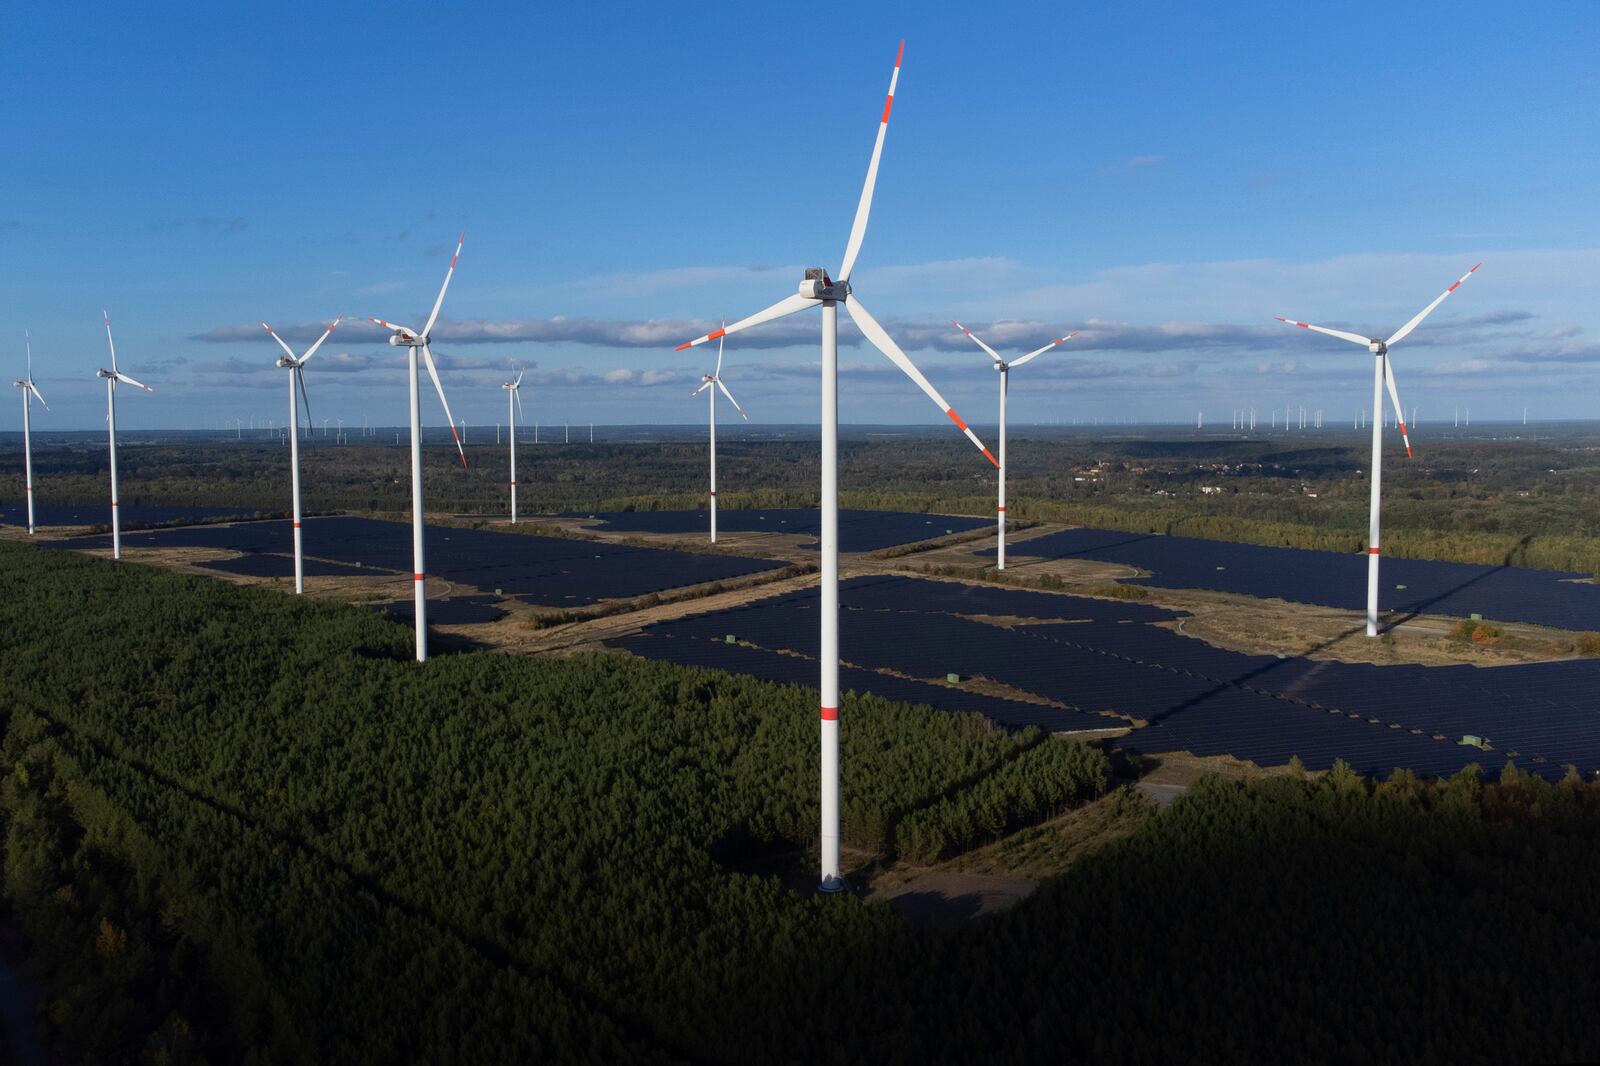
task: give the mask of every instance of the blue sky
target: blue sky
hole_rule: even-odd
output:
[[[1307,404],[1341,420],[1368,401],[1369,374],[1359,349],[1275,324],[1274,313],[1386,335],[1480,258],[1486,266],[1394,355],[1403,398],[1428,421],[1466,403],[1477,417],[1592,417],[1597,410],[1600,147],[1600,20],[1592,3],[1355,5],[862,5],[811,19],[789,4],[620,4],[371,7],[180,5],[84,12],[38,4],[7,16],[5,160],[0,180],[0,359],[22,368],[22,329],[32,329],[38,382],[53,405],[40,428],[94,428],[102,419],[100,306],[110,307],[122,367],[160,390],[119,405],[119,425],[147,429],[284,418],[284,382],[258,318],[309,344],[316,321],[351,315],[306,373],[318,415],[391,424],[404,419],[404,364],[361,316],[423,320],[460,229],[468,238],[434,343],[453,408],[475,425],[501,418],[507,364],[527,364],[531,419],[611,423],[699,421],[704,408],[686,398],[707,360],[672,345],[791,293],[804,265],[838,266],[899,39],[908,45],[869,233],[854,282],[864,300],[969,421],[993,421],[994,382],[983,355],[946,324],[957,315],[998,347],[1024,351],[1074,327],[1082,336],[1013,374],[1012,416],[1017,422],[1100,417],[1225,420],[1232,407]],[[807,313],[732,339],[725,378],[757,422],[815,421],[817,315]],[[842,418],[849,421],[943,422],[912,384],[845,330]],[[21,423],[14,404],[0,408],[0,429]]]

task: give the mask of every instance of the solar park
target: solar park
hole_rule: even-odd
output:
[[[1011,550],[1015,556],[1053,559],[1081,558],[1127,565],[1148,572],[1148,576],[1127,579],[1132,583],[1175,589],[1202,589],[1358,611],[1364,602],[1366,555],[1267,547],[1194,538],[1076,528],[1014,543]],[[1380,600],[1383,610],[1469,617],[1474,613],[1492,619],[1578,630],[1600,630],[1600,588],[1583,574],[1398,558],[1384,559]]]
[[[1600,766],[1591,693],[1595,664],[1571,662],[1493,668],[1384,666],[1245,655],[1218,649],[1159,626],[1180,613],[1113,601],[889,576],[848,580],[841,591],[842,635],[852,667],[840,684],[952,711],[978,709],[1006,726],[1038,725],[1063,733],[1140,724],[1112,743],[1133,751],[1228,755],[1262,765],[1281,765],[1297,754],[1310,769],[1325,769],[1341,757],[1359,771],[1386,774],[1397,766],[1443,776],[1473,762],[1494,770],[1513,757],[1521,768],[1558,778],[1568,762],[1589,773]],[[778,681],[810,683],[816,671],[816,595],[810,591],[769,598],[739,609],[655,624],[618,645],[641,656],[727,669]],[[951,675],[994,681],[1045,702],[980,697],[958,685],[934,683]],[[982,615],[1028,621],[1004,627],[973,619]],[[1465,736],[1488,738],[1489,750],[1458,742]]]
[[[481,529],[429,526],[429,575],[541,606],[574,607],[782,568],[781,562],[731,556],[688,553],[583,540],[504,533]],[[411,530],[408,524],[351,516],[306,519],[304,533],[310,574],[411,573]],[[207,563],[212,569],[258,577],[284,577],[292,574],[290,523],[279,521],[199,526],[130,533],[122,538],[128,548],[203,548],[239,552],[238,558]],[[50,543],[77,548],[109,548],[110,537],[88,537]]]
[[[1397,767],[1446,776],[1472,762],[1496,771],[1510,758],[1522,769],[1557,779],[1569,763],[1588,774],[1600,768],[1590,692],[1598,664],[1582,660],[1497,666],[1377,665],[1229,651],[1174,631],[1185,610],[1055,592],[879,573],[847,579],[841,589],[842,687],[949,712],[980,712],[1001,726],[1092,736],[1131,752],[1226,756],[1267,767],[1297,758],[1314,771],[1342,759],[1361,772],[1383,775]],[[704,511],[568,515],[612,540],[514,534],[479,528],[429,526],[429,574],[450,584],[451,594],[431,600],[430,621],[443,626],[481,626],[504,619],[510,606],[582,608],[612,600],[779,571],[786,561],[684,551],[679,537],[705,532]],[[1014,543],[1016,560],[1083,558],[1135,567],[1148,575],[1124,580],[1153,588],[1203,589],[1358,611],[1361,557],[1089,529],[1065,529]],[[604,646],[643,657],[719,669],[777,682],[815,686],[818,654],[817,591],[810,587],[770,594],[752,588],[745,603],[712,611],[687,602],[679,616],[605,635]],[[1391,559],[1386,570],[1385,608],[1439,614],[1467,613],[1572,628],[1600,628],[1600,589],[1556,572]],[[410,570],[410,526],[371,518],[340,516],[305,520],[307,577],[400,577]],[[292,572],[289,523],[262,520],[125,533],[127,548],[198,548],[234,554],[195,562],[200,568],[251,578],[285,578]],[[843,545],[863,564],[868,552],[979,529],[987,518],[845,510],[840,523]],[[814,510],[724,510],[725,531],[773,534],[774,554],[806,559],[817,527]],[[110,538],[92,536],[50,541],[58,547],[105,548]],[[409,625],[412,604],[400,600],[374,606]],[[662,539],[662,547],[617,542],[623,534]]]

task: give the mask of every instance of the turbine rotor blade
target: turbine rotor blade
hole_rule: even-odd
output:
[[[1481,266],[1479,262],[1450,286],[1439,296],[1428,305],[1387,340],[1386,346],[1392,346],[1405,338],[1436,308]]]
[[[1371,345],[1371,339],[1350,332],[1333,329],[1295,320],[1288,319],[1281,316],[1274,316],[1278,321],[1349,341],[1367,347]]]
[[[1079,334],[1076,330],[1067,335],[1023,356],[1012,362],[1010,366],[1015,367],[1021,365]]]
[[[520,397],[520,387],[512,389],[512,393],[515,402],[519,418],[523,418],[523,406]]]
[[[296,360],[295,354],[281,337],[265,322],[261,321],[262,326],[279,345],[290,360]]]
[[[990,451],[963,420],[943,398],[853,294],[845,303],[850,315],[866,338],[918,385],[925,393],[965,434],[997,468],[999,464]]]
[[[998,364],[1003,364],[1004,360],[989,346],[962,324],[955,320],[951,320],[952,324],[987,353]]]
[[[25,343],[27,363],[27,374],[30,385],[32,381],[31,366],[31,336],[28,330],[25,328]]]
[[[110,351],[112,367],[113,372],[117,370],[114,342],[110,325],[108,311],[103,307],[103,313]]]
[[[715,383],[717,387],[733,405],[743,419],[747,422],[749,421],[748,415],[743,410],[719,378]]]
[[[792,314],[811,306],[820,305],[820,300],[795,293],[773,305],[748,317],[684,344],[678,346],[673,350],[678,351],[704,344],[712,340],[719,340],[724,336]]]
[[[890,111],[894,106],[894,87],[899,81],[899,65],[906,56],[906,43],[902,39],[900,52],[894,58],[894,74],[890,74],[890,92],[883,102],[883,119],[878,121],[878,139],[872,143],[872,162],[867,163],[867,178],[861,187],[861,200],[856,201],[856,218],[850,225],[850,241],[845,246],[845,256],[838,266],[838,281],[847,283],[856,266],[856,256],[861,253],[861,242],[867,238],[867,216],[872,213],[872,192],[878,184],[878,161],[883,159],[883,136],[890,131]]]
[[[298,361],[301,366],[312,357],[320,347],[328,338],[342,320],[344,316],[341,313],[335,320],[304,355]]]
[[[368,320],[373,323],[394,333],[406,336],[414,339],[418,336],[414,331],[409,328],[377,318],[369,316]]]
[[[700,386],[689,394],[690,398],[697,396],[711,386],[712,382],[708,380],[703,382]]]
[[[114,372],[114,377],[118,380],[130,385],[143,389],[148,392],[155,393],[154,389],[139,382],[127,375],[120,372]]]
[[[1408,459],[1412,457],[1412,451],[1404,418],[1404,411],[1399,398],[1391,359],[1386,355],[1383,360],[1385,381],[1389,395],[1396,411],[1397,422],[1406,448]]]
[[[718,355],[715,370],[714,368],[713,377],[720,377],[723,357],[723,351],[724,339],[726,335],[726,322],[724,319],[721,324],[723,335],[718,337]]]
[[[464,469],[467,469],[467,463],[457,427],[449,408],[435,364],[429,346],[424,342],[421,349],[427,371],[435,387],[447,417]]]
[[[859,253],[866,231],[885,138],[904,52],[904,39],[899,48],[866,177],[856,211],[844,256],[841,262],[838,280],[848,281]]]
[[[306,389],[302,363],[294,367],[292,371],[300,390],[306,414],[307,427],[314,428],[309,407],[309,397]],[[294,431],[298,431],[298,426],[295,426]]]
[[[464,240],[464,230],[458,239],[458,246],[453,256],[434,306],[421,333],[421,337],[428,338],[439,314],[445,294],[450,284]]]
[[[49,410],[48,405],[41,393],[33,383],[30,375],[30,379],[27,383],[27,388],[46,410]]]

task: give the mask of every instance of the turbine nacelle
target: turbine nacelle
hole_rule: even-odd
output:
[[[851,292],[849,283],[845,281],[834,282],[823,268],[807,268],[804,279],[798,287],[799,294],[807,299],[826,300],[845,300]]]
[[[281,368],[295,368],[300,365],[298,361],[286,356],[280,356],[275,364]]]
[[[97,371],[97,376],[101,378],[111,379],[116,377],[116,372],[102,368]]]
[[[398,331],[389,336],[388,343],[394,346],[413,347],[421,347],[427,345],[427,338],[417,336],[409,331]]]

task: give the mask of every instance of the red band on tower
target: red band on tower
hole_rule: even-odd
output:
[[[822,721],[838,721],[838,709],[834,707],[821,706],[820,711],[820,717]]]

